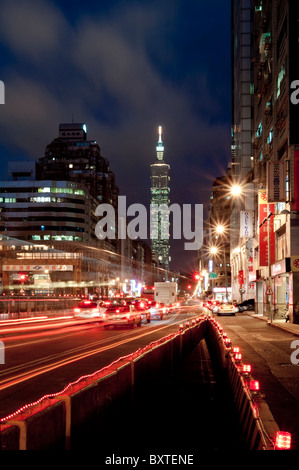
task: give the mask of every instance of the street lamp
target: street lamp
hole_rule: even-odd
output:
[[[219,234],[223,234],[225,231],[225,227],[222,225],[217,225],[216,230],[217,233]]]
[[[239,196],[241,194],[242,190],[240,185],[236,184],[231,187],[231,194],[234,196]]]

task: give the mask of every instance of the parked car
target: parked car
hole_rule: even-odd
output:
[[[100,318],[102,313],[106,312],[107,306],[102,301],[82,300],[74,309],[74,317],[81,318]]]
[[[135,325],[139,327],[141,326],[142,317],[140,312],[128,305],[124,305],[120,303],[118,304],[113,304],[109,305],[105,311],[100,315],[104,323],[104,326],[113,326],[122,325],[127,326],[134,327]]]
[[[225,303],[223,303],[216,308],[216,312],[218,316],[223,315],[227,315],[225,314],[231,315],[235,315],[235,314],[238,310],[238,309],[233,303],[229,302]]]
[[[237,306],[240,312],[242,312],[248,310],[254,310],[255,308],[255,299],[247,299],[241,303],[237,304]]]

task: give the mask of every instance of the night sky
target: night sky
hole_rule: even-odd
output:
[[[150,164],[154,162],[159,124],[163,127],[164,158],[171,167],[171,203],[188,204],[207,204],[213,179],[223,174],[230,159],[231,94],[230,71],[230,0],[144,0],[140,1],[122,0],[69,1],[65,0],[2,0],[0,20],[0,52],[2,65],[0,78],[5,84],[5,105],[0,106],[0,147],[2,179],[7,179],[7,161],[33,161],[43,155],[46,145],[58,135],[59,124],[69,122],[86,122],[89,139],[95,139],[100,146],[102,155],[108,159],[121,195],[127,195],[128,205],[135,202],[150,205]],[[181,244],[176,244],[172,250],[172,268],[187,271],[193,270],[197,252],[183,252]]]

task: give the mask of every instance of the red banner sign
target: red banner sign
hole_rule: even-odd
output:
[[[275,241],[274,224],[275,204],[273,203],[269,204],[269,213],[273,213],[268,219],[267,194],[266,190],[259,190],[259,266],[269,266],[269,260],[271,264],[275,262]],[[269,225],[269,242],[268,239],[268,223]],[[270,246],[270,260],[269,259],[269,244]]]

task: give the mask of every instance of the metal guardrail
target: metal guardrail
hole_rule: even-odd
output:
[[[37,316],[42,314],[50,316],[55,315],[59,310],[61,314],[77,305],[81,298],[61,297],[56,298],[52,297],[36,298],[16,297],[2,298],[0,300],[0,320],[9,320],[19,318],[27,318]]]

